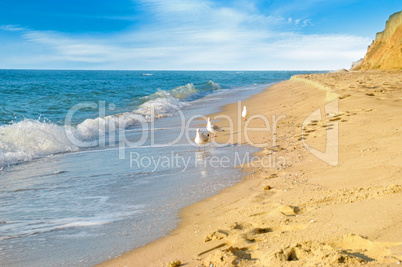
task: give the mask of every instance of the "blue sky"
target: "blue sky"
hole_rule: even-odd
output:
[[[363,57],[376,32],[382,31],[389,16],[402,9],[400,0],[367,1],[359,0],[273,0],[269,1],[251,0],[227,0],[223,1],[205,0],[67,0],[0,0],[0,68],[56,69],[157,70],[326,70],[350,67],[351,62]]]

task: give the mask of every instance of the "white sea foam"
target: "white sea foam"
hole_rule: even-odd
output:
[[[14,221],[10,221],[0,225],[0,230],[6,233],[0,240],[10,239],[39,234],[69,228],[89,228],[120,221],[142,211],[144,207],[143,205],[137,205],[129,208],[133,209],[131,210],[108,213],[100,213],[96,215],[85,217],[69,217],[46,221],[42,220],[32,221],[28,220]]]
[[[221,87],[219,86],[220,85],[210,80],[208,83],[208,86],[212,87],[210,88],[212,89],[216,89],[214,90],[221,89]]]
[[[173,115],[177,110],[189,105],[189,104],[174,97],[169,96],[165,97],[161,97],[154,99],[148,101],[140,105],[136,112],[137,113],[143,115],[148,121],[154,118],[159,118]]]
[[[100,136],[104,135],[113,131],[119,131],[138,124],[142,121],[147,122],[151,121],[156,118],[160,118],[170,116],[177,113],[180,109],[189,105],[186,99],[200,92],[190,83],[167,91],[159,90],[153,94],[142,98],[144,102],[137,109],[132,111],[104,117],[98,117],[94,119],[87,119],[74,127],[72,127],[70,132],[66,131],[66,127],[43,121],[26,119],[13,124],[0,126],[0,167],[28,161],[53,154],[79,150],[80,148],[66,133],[72,134],[76,140],[84,141],[95,140]],[[221,88],[215,82],[209,81],[207,85],[209,90],[215,90]]]
[[[138,114],[144,115],[147,120],[153,119],[153,117],[158,118],[170,116],[176,112],[177,110],[189,105],[189,103],[185,101],[186,98],[199,92],[198,91],[193,84],[190,83],[183,86],[177,87],[169,91],[159,90],[153,94],[144,98],[146,101],[138,107],[138,109],[134,112]]]
[[[73,222],[58,226],[57,229],[69,228],[78,227],[86,227],[97,226],[105,224],[112,222],[111,220],[105,220],[101,221],[81,221]]]
[[[97,137],[111,131],[119,130],[124,129],[135,124],[141,119],[139,116],[131,112],[123,113],[111,116],[107,116],[103,118],[87,119],[78,125],[77,124],[76,131],[81,140],[89,140]]]
[[[13,164],[24,161],[28,161],[51,154],[77,150],[78,148],[72,144],[66,136],[65,131],[63,126],[59,126],[55,124],[26,119],[25,120],[9,125],[0,126],[0,167],[9,164]]]
[[[173,97],[180,99],[183,99],[193,94],[198,92],[194,85],[191,83],[187,84],[186,85],[177,87],[170,91],[169,94]]]

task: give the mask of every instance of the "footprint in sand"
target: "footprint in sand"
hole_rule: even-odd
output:
[[[236,266],[241,265],[241,266],[245,265],[252,260],[251,254],[247,247],[234,247],[230,247],[216,252],[209,255],[201,261],[202,266],[212,266],[216,267],[225,266]]]
[[[236,230],[243,230],[244,228],[244,226],[243,225],[236,222],[234,222],[230,227],[231,229]]]
[[[312,199],[307,203],[298,206],[302,206],[313,205],[323,203],[353,203],[359,201],[370,199],[374,199],[382,197],[385,195],[397,193],[402,192],[402,185],[394,184],[396,185],[382,186],[373,186],[357,188],[343,189],[338,190],[333,192],[328,192],[324,198]]]
[[[250,231],[250,234],[252,234],[256,235],[268,233],[274,231],[270,228],[266,227],[264,228],[255,228]]]
[[[397,263],[401,261],[398,256],[392,254],[392,248],[402,246],[402,242],[382,242],[372,241],[359,235],[353,234],[349,234],[331,242],[330,243],[331,246],[342,248],[346,253],[350,255],[354,255],[359,257],[366,261],[375,261],[385,263]]]
[[[215,231],[210,233],[206,236],[204,241],[207,242],[215,240],[220,240],[228,236],[230,234],[226,231],[221,230],[217,230]]]
[[[339,98],[340,100],[345,99],[351,96],[350,94],[344,94],[346,95],[339,96]]]
[[[312,266],[318,264],[326,266],[336,265],[341,264],[360,264],[366,262],[361,258],[357,257],[353,255],[350,255],[342,250],[333,247],[324,243],[320,243],[316,242],[308,241],[289,246],[286,246],[271,255],[271,263],[277,262],[278,265],[283,265],[279,263],[281,262],[298,261],[297,266]]]
[[[341,120],[341,117],[336,117],[334,118],[330,118],[329,121],[336,121]]]

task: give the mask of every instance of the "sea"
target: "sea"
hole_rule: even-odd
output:
[[[92,266],[144,245],[170,233],[180,221],[179,211],[184,207],[218,193],[223,189],[240,181],[243,174],[236,166],[240,162],[230,162],[236,158],[246,161],[256,149],[234,144],[217,145],[212,143],[200,148],[193,141],[197,127],[206,132],[204,126],[207,115],[221,110],[224,105],[237,102],[240,108],[242,102],[273,84],[288,79],[293,75],[313,72],[297,71],[90,71],[68,70],[0,70],[0,266]],[[228,159],[224,166],[216,166],[216,159]]]

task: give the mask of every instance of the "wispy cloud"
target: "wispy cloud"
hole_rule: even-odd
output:
[[[151,15],[148,21],[139,26],[123,32],[100,36],[92,36],[51,31],[36,31],[16,25],[2,25],[0,30],[19,32],[26,43],[45,48],[45,56],[51,66],[82,68],[109,69],[325,69],[347,67],[350,62],[362,56],[370,40],[363,37],[339,34],[315,35],[302,34],[298,29],[312,26],[314,22],[307,18],[296,18],[282,17],[280,13],[270,14],[262,14],[251,1],[246,5],[222,5],[212,1],[190,0],[175,0],[171,1],[153,0],[141,0],[142,8]]]
[[[0,31],[1,30],[12,32],[23,31],[26,29],[22,27],[21,27],[18,25],[1,25],[0,27]]]

